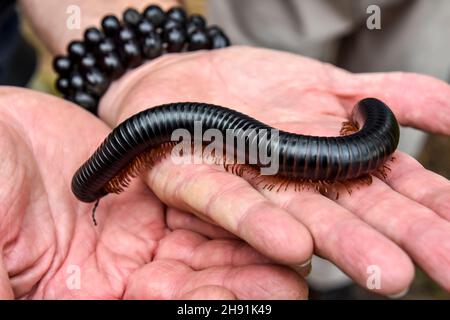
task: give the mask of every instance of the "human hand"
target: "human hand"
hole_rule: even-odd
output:
[[[209,299],[231,298],[248,299],[281,298],[307,298],[307,289],[303,280],[293,270],[273,264],[246,244],[217,227],[198,221],[192,222],[191,215],[166,207],[139,181],[132,186],[132,191],[117,197],[112,196],[105,199],[98,210],[99,225],[95,228],[90,217],[92,205],[79,202],[70,191],[70,182],[75,171],[111,130],[106,125],[80,108],[61,99],[23,89],[0,87],[0,148],[2,155],[0,165],[0,299],[11,298],[83,299],[100,298],[180,299],[184,298]],[[178,225],[184,221],[190,221],[191,230],[182,230]]]
[[[385,181],[375,178],[371,186],[355,189],[351,195],[341,193],[338,200],[328,198],[312,191],[295,192],[294,190],[271,192],[213,166],[203,165],[192,165],[175,166],[170,160],[162,161],[144,176],[144,180],[161,200],[170,206],[194,213],[200,218],[214,222],[246,241],[265,255],[282,263],[292,265],[304,263],[310,258],[314,242],[314,252],[334,263],[365,288],[370,266],[377,266],[381,272],[381,288],[374,291],[387,295],[396,295],[405,291],[413,280],[415,262],[443,287],[450,291],[450,184],[448,180],[423,168],[416,160],[401,152],[395,152],[396,161],[388,164],[392,170]],[[241,47],[234,47],[223,50],[164,56],[128,74],[113,85],[100,103],[100,116],[113,126],[143,109],[169,102],[194,101],[217,104],[235,109],[282,130],[312,135],[338,135],[343,121],[347,120],[355,102],[364,97],[375,97],[387,102],[402,124],[433,132],[450,134],[450,87],[442,82],[426,76],[402,73],[370,74],[351,74],[333,66],[299,56],[267,50]]]

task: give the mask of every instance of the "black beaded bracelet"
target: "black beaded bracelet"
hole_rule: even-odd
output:
[[[166,53],[224,48],[230,45],[230,41],[222,30],[216,26],[207,26],[205,18],[200,15],[192,15],[188,17],[185,10],[179,7],[175,7],[165,12],[158,6],[150,5],[141,13],[131,7],[124,11],[122,23],[116,16],[108,15],[101,20],[101,29],[94,27],[86,29],[83,41],[72,41],[68,46],[68,56],[56,56],[53,61],[53,67],[59,76],[56,82],[56,89],[62,93],[65,99],[71,101],[96,114],[100,98],[104,95],[111,83],[123,75],[127,69],[136,68],[148,60],[154,59]]]

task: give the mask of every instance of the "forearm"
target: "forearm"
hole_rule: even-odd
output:
[[[137,0],[98,0],[94,1],[90,0],[20,0],[20,4],[24,13],[29,19],[37,34],[45,43],[53,53],[64,53],[67,45],[70,41],[81,37],[85,28],[89,26],[98,26],[102,17],[107,14],[115,14],[120,16],[124,9],[131,7],[141,10],[151,4],[156,4],[166,9],[176,5],[181,5],[182,0],[151,0],[147,1]],[[79,28],[74,21],[76,13],[70,10],[74,8],[79,9],[80,17],[80,23]]]

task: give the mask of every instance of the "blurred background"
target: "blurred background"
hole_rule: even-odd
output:
[[[448,82],[450,67],[450,42],[444,42],[450,32],[450,1],[440,0],[429,1],[423,0],[280,0],[184,0],[187,10],[191,13],[205,14],[210,22],[223,26],[234,44],[247,44],[294,52],[334,64],[353,72],[409,71],[428,74]],[[51,67],[52,56],[33,32],[26,19],[9,0],[0,0],[0,36],[3,40],[0,49],[0,85],[26,86],[36,90],[56,94],[54,83],[56,77]],[[404,127],[400,148],[417,158],[425,167],[450,179],[450,137],[427,135]],[[340,298],[345,299],[377,299],[382,298],[354,285],[332,265],[318,258],[313,261],[313,273],[308,279],[311,285],[311,298],[320,299]],[[409,292],[403,299],[450,299],[450,294],[444,291],[417,268],[416,278]],[[380,25],[377,25],[377,9],[380,8]]]

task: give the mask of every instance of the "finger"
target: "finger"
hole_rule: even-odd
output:
[[[244,242],[237,240],[210,240],[200,235],[190,231],[184,230],[178,230],[167,235],[164,239],[160,241],[155,260],[176,260],[184,263],[195,270],[201,270],[216,266],[238,266],[252,264],[258,264],[269,263],[269,260]]]
[[[353,212],[375,228],[387,236],[407,251],[414,261],[418,263],[430,276],[448,290],[450,290],[450,248],[450,223],[436,215],[433,211],[421,205],[394,191],[381,180],[374,178],[371,187],[355,189],[351,195],[343,194],[337,202]],[[383,273],[389,271],[382,269]]]
[[[194,215],[190,213],[186,212],[173,208],[167,208],[166,219],[168,227],[173,230],[182,229],[189,230],[203,235],[209,238],[214,239],[237,239],[236,236],[220,227],[204,221],[200,219]]]
[[[202,165],[173,165],[169,160],[163,161],[144,176],[147,183],[160,199],[169,205],[186,211],[193,212],[200,216],[213,221],[244,240],[263,254],[278,261],[289,264],[301,264],[310,259],[312,252],[312,240],[308,230],[285,211],[273,205],[243,179],[222,171],[218,171],[215,167]]]
[[[159,242],[158,250],[154,258],[156,260],[176,260],[184,263],[195,270],[200,270],[216,266],[240,266],[252,264],[267,264],[273,262],[261,254],[244,242],[236,239],[226,239],[210,240],[199,234],[186,230],[177,230],[172,232]],[[311,271],[311,261],[301,265],[294,265],[288,266],[297,273],[302,277],[306,277]]]
[[[338,82],[343,91],[338,93],[342,96],[347,108],[352,108],[356,101],[365,97],[375,97],[381,99],[391,107],[396,116],[402,124],[422,129],[427,131],[445,134],[450,134],[450,86],[444,82],[429,76],[410,73],[393,72],[393,73],[362,74],[350,76],[342,73],[343,81]]]
[[[216,267],[198,271],[194,271],[183,263],[172,260],[158,260],[143,267],[131,275],[124,295],[124,299],[178,299],[198,288],[206,286],[220,286],[233,293],[237,299],[306,299],[308,292],[307,287],[304,281],[294,272],[285,267],[264,265],[254,265],[238,267]]]
[[[220,286],[207,285],[209,286],[202,286],[204,287],[197,288],[181,296],[181,300],[235,300],[236,298],[232,292]]]
[[[409,198],[429,208],[446,220],[450,221],[450,183],[448,179],[424,168],[417,160],[401,152],[396,152],[394,161],[388,163],[391,170],[387,176],[385,181],[390,187]]]
[[[407,255],[394,243],[355,216],[351,212],[323,196],[315,192],[303,190],[299,192],[291,188],[282,192],[272,192],[265,190],[261,190],[267,198],[283,207],[307,227],[313,236],[316,254],[331,261],[363,287],[367,287],[368,271],[374,264],[384,270],[382,288],[374,288],[378,293],[386,295],[394,295],[404,291],[411,283],[414,273],[413,265]]]

